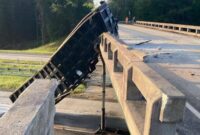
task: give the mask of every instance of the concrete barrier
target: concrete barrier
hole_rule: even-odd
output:
[[[53,129],[55,110],[55,105],[54,94],[58,84],[56,80],[35,80],[20,96],[18,99],[9,110],[8,112],[4,114],[0,120],[0,135],[52,135],[53,133]]]
[[[140,21],[136,21],[136,23],[134,24],[141,26],[145,26],[145,27],[157,29],[162,30],[173,32],[189,35],[193,36],[200,37],[200,26],[185,25],[177,24],[166,23],[152,22]]]
[[[143,61],[138,55],[133,53],[126,48],[125,47],[122,42],[116,39],[109,34],[108,33],[104,33],[101,38],[101,42],[100,49],[103,57],[113,85],[125,116],[126,121],[130,132],[134,135],[175,135],[176,131],[176,124],[182,121],[183,113],[185,105],[185,96],[177,89],[165,79],[147,65]]]

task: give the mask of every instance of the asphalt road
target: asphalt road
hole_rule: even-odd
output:
[[[127,48],[131,51],[132,50],[136,50],[145,54],[144,60],[148,65],[162,76],[182,92],[186,95],[187,102],[184,114],[184,122],[178,125],[179,135],[200,135],[200,69],[200,39],[184,35],[167,32],[146,28],[130,25],[119,25],[119,37],[127,44]]]
[[[33,54],[19,53],[0,53],[0,59],[4,59],[15,60],[21,60],[36,61],[46,62],[48,61],[50,57],[49,55],[37,54]]]

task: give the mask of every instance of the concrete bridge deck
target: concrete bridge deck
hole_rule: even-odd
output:
[[[156,30],[148,28],[130,25],[119,24],[119,38],[127,45],[127,49],[131,51],[142,59],[148,65],[155,71],[158,73],[168,81],[185,95],[187,100],[185,113],[184,114],[184,124],[181,128],[185,130],[185,134],[198,135],[200,132],[200,71],[200,39],[195,37],[178,34]]]
[[[155,30],[136,26],[128,25],[120,25],[120,39],[126,43],[129,50],[133,51],[133,53],[137,53],[143,57],[145,63],[149,65],[165,78],[171,83],[184,93],[187,97],[189,102],[200,112],[200,69],[200,39],[188,36],[172,33]]]

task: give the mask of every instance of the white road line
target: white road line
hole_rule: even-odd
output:
[[[186,103],[186,107],[198,118],[200,119],[200,112],[197,111],[193,106],[188,103]]]

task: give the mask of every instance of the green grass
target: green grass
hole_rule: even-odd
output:
[[[27,53],[42,54],[53,54],[58,48],[61,44],[61,41],[54,41],[56,42],[52,42],[39,47],[33,49],[23,50],[23,52]]]
[[[46,43],[48,44],[41,45],[38,47],[30,49],[22,50],[0,50],[0,52],[5,53],[21,53],[36,54],[48,54],[50,55],[54,53],[62,43],[64,40],[64,38],[62,38],[60,39],[52,42]]]
[[[28,79],[34,74],[35,74],[35,72],[29,71],[16,71],[11,68],[18,69],[29,69],[38,70],[42,68],[45,63],[44,62],[30,61],[14,60],[0,59],[0,90],[9,91],[13,91],[19,87]],[[79,94],[85,92],[86,87],[84,84],[80,84],[72,93],[73,94]]]
[[[3,65],[1,62],[0,64],[1,64],[0,67],[0,68],[9,69],[7,70],[12,69],[25,69],[29,70],[33,69],[37,70],[42,68],[43,65],[37,65],[23,64],[10,63],[10,64],[3,63]]]
[[[13,64],[1,64],[0,69],[0,70],[2,69],[9,70],[16,69],[20,69],[24,70],[22,69],[27,70],[33,70],[31,69],[35,70],[38,70],[42,68],[42,65],[27,65],[29,64],[25,65]]]
[[[30,71],[33,70],[38,70],[42,68],[45,63],[43,62],[32,61],[10,60],[4,59],[0,59],[0,90],[3,90],[12,91],[19,87],[21,85],[30,77],[34,74],[35,74],[36,71]],[[20,50],[0,50],[0,52],[7,53],[20,53],[39,54],[48,54],[50,55],[54,53],[64,40],[64,38],[62,38],[53,42],[48,43],[32,49]],[[20,71],[24,69],[28,69],[25,71]],[[16,69],[22,69],[20,70],[14,70]]]
[[[73,94],[77,94],[84,93],[86,89],[86,86],[84,84],[80,84],[72,93]]]
[[[30,77],[34,74],[35,74],[36,71],[30,71],[33,70],[37,70],[41,69],[44,64],[45,63],[34,61],[24,61],[12,60],[0,59],[0,90],[3,90],[12,91],[19,87],[21,85]],[[20,69],[21,70],[16,70],[16,69]],[[28,70],[23,70],[23,69],[27,69]]]
[[[7,63],[7,64],[11,63],[22,64],[27,64],[38,65],[45,64],[45,62],[32,61],[24,60],[16,60],[4,59],[0,59],[0,63]]]
[[[13,91],[16,89],[26,81],[29,77],[14,76],[2,76],[1,74],[0,79],[0,90]]]
[[[4,69],[9,68],[13,69],[11,68],[24,69],[37,69],[35,70],[41,69],[44,64],[45,64],[44,62],[32,61],[27,61],[23,60],[23,61],[16,60],[0,59],[0,68],[6,68]]]

